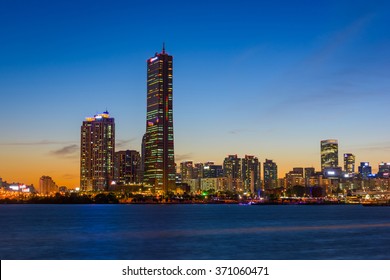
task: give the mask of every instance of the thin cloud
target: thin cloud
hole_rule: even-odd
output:
[[[60,156],[68,156],[73,155],[79,150],[79,146],[75,144],[67,146],[66,146],[60,149],[53,151],[50,152],[51,155]]]
[[[175,157],[175,161],[182,161],[192,159],[190,158],[194,155],[192,153],[188,153],[186,154],[176,154]]]
[[[121,149],[127,146],[128,147],[130,143],[135,141],[137,139],[135,138],[130,138],[132,139],[124,140],[116,140],[116,141],[115,145],[116,149]]]
[[[390,142],[383,142],[381,143],[374,143],[374,144],[357,147],[354,147],[355,150],[366,151],[379,151],[386,152],[390,151]]]
[[[23,142],[6,142],[0,143],[0,145],[7,146],[33,146],[48,145],[67,144],[74,143],[74,141],[57,141],[41,140],[41,141]]]
[[[363,16],[357,19],[343,29],[333,35],[323,46],[319,51],[315,53],[307,59],[306,63],[310,64],[311,68],[316,66],[317,67],[324,63],[328,59],[334,55],[337,51],[343,47],[350,41],[355,38],[359,36],[363,30],[367,27],[374,17],[374,14],[370,13]]]
[[[78,176],[76,176],[73,174],[64,174],[63,173],[62,178],[66,180],[71,180],[77,177]]]
[[[244,129],[234,129],[227,132],[230,134],[238,134],[245,131]]]

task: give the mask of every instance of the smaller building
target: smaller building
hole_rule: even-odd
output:
[[[39,181],[38,193],[43,194],[48,194],[53,193],[58,191],[58,187],[50,176],[42,176]]]

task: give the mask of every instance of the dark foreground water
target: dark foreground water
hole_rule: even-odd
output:
[[[370,207],[342,205],[338,206],[251,206],[229,205],[0,205],[0,259],[7,259],[390,259],[390,207]]]

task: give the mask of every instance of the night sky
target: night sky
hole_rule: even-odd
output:
[[[0,4],[0,94],[1,98],[0,139],[0,176],[5,180],[37,185],[40,175],[50,175],[57,184],[72,188],[79,185],[80,127],[85,117],[108,110],[116,123],[117,150],[130,149],[140,150],[141,139],[145,131],[146,99],[146,60],[162,49],[162,42],[166,43],[166,51],[174,57],[174,125],[176,162],[191,160],[198,162],[214,161],[220,165],[227,154],[256,155],[262,163],[265,159],[273,159],[279,166],[279,178],[294,167],[320,167],[320,139],[338,139],[340,164],[343,152],[356,154],[356,162],[369,161],[376,172],[379,161],[390,162],[390,134],[389,123],[390,109],[390,5],[388,1],[202,1],[62,1],[34,1],[2,0]]]

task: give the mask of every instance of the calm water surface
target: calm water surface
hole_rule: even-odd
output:
[[[0,205],[0,259],[7,259],[390,259],[390,207],[363,207],[359,205],[321,206],[251,206],[229,205]]]

